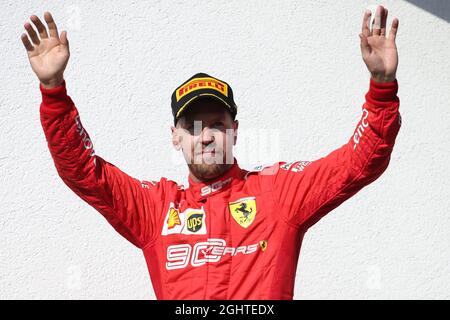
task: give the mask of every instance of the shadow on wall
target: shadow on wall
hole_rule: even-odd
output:
[[[404,0],[432,14],[446,21],[446,22],[450,22],[450,1],[448,0]]]

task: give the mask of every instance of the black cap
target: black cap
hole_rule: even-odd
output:
[[[237,113],[237,107],[234,101],[233,92],[229,84],[224,81],[220,80],[205,73],[198,73],[187,80],[174,91],[172,95],[171,102],[172,111],[175,125],[177,121],[192,102],[196,101],[200,98],[207,97],[211,97],[221,102],[231,114],[233,119],[234,119]]]

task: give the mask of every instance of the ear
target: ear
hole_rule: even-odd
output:
[[[233,145],[236,145],[237,141],[238,128],[239,124],[238,120],[234,120],[233,123],[234,134],[234,138]]]
[[[171,127],[172,139],[172,143],[176,151],[180,151],[181,150],[181,146],[180,142],[181,136],[180,138],[176,127],[172,126]]]

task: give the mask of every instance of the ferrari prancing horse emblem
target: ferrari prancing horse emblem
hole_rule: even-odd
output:
[[[256,204],[255,197],[248,197],[246,198],[242,198],[236,201],[229,203],[229,208],[232,215],[235,220],[238,224],[244,228],[249,227],[253,222],[255,218],[256,214]]]

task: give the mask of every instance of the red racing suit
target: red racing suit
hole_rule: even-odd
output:
[[[82,124],[76,107],[66,91],[66,83],[51,89],[40,88],[42,95],[40,118],[51,155],[58,173],[66,185],[81,198],[103,215],[116,231],[143,251],[156,297],[160,299],[292,299],[298,259],[303,237],[308,228],[329,212],[380,176],[387,168],[396,137],[401,124],[397,81],[381,84],[370,80],[370,87],[362,107],[362,116],[348,142],[324,157],[314,161],[278,162],[268,166],[261,166],[249,171],[241,169],[236,160],[228,173],[209,183],[195,183],[190,179],[188,189],[166,178],[155,181],[139,180],[128,175],[112,164],[95,154],[91,139]]]

